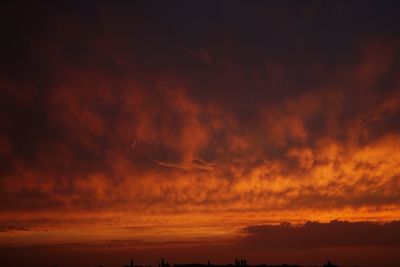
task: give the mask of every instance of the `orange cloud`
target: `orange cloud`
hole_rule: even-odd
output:
[[[300,48],[282,51],[280,45],[264,44],[272,51],[249,44],[249,40],[232,41],[230,31],[209,41],[213,54],[212,63],[203,50],[199,56],[188,48],[208,66],[187,60],[187,54],[177,49],[175,40],[152,50],[139,40],[166,39],[149,24],[146,31],[132,24],[133,37],[126,38],[131,29],[117,19],[118,31],[105,27],[92,35],[90,30],[66,23],[61,19],[54,22],[55,29],[66,27],[66,36],[52,35],[53,29],[48,29],[29,48],[30,55],[44,64],[37,74],[23,82],[23,74],[2,78],[1,103],[5,111],[1,113],[0,150],[0,244],[26,245],[65,242],[81,242],[124,238],[156,241],[213,238],[220,240],[237,240],[244,233],[239,230],[249,225],[274,224],[285,221],[296,224],[311,220],[326,222],[336,218],[351,221],[391,221],[399,218],[400,208],[400,130],[397,119],[400,114],[399,76],[397,43],[387,36],[376,41],[366,38],[354,42],[344,55],[352,54],[350,60],[341,54],[319,53],[299,36],[292,36]],[[96,16],[96,21],[107,23],[107,16]],[[71,43],[74,38],[87,40],[81,44]],[[291,23],[283,32],[291,32]],[[301,54],[288,54],[301,49]]]

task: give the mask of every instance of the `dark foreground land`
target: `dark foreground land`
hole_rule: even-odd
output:
[[[158,267],[306,267],[306,266],[294,265],[287,264],[273,265],[262,264],[256,265],[248,265],[246,260],[242,259],[238,260],[239,259],[235,259],[235,264],[222,264],[224,265],[211,264],[209,260],[207,264],[199,263],[177,264],[170,264],[163,259],[158,263]],[[153,267],[151,266],[144,266],[134,265],[134,264],[132,259],[129,265],[125,265],[122,267]],[[333,264],[328,260],[326,264],[322,265],[322,267],[340,267],[337,265]],[[321,267],[319,266],[307,266],[308,267]],[[104,266],[98,266],[101,267],[106,267]]]

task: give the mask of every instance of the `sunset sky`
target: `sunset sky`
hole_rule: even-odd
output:
[[[137,264],[156,264],[162,255],[172,263],[199,262],[232,263],[235,257],[246,257],[248,263],[289,263],[322,265],[327,259],[344,266],[400,266],[400,8],[398,1],[31,1],[25,2],[11,1],[0,5],[0,265],[5,266],[121,266],[134,257]]]

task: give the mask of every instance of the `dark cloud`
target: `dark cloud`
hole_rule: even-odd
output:
[[[0,232],[4,232],[21,231],[29,231],[29,228],[24,227],[26,226],[21,226],[10,224],[5,224],[3,222],[1,226],[0,224]]]
[[[396,221],[382,224],[370,222],[355,222],[339,221],[335,220],[328,223],[308,222],[303,225],[297,226],[286,223],[275,225],[248,226],[244,230],[248,235],[242,240],[240,244],[247,248],[253,249],[274,249],[291,248],[289,249],[302,248],[338,247],[345,246],[351,247],[362,246],[400,246],[399,238],[400,236],[400,222]]]

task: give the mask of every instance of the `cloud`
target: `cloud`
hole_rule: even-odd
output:
[[[0,232],[5,232],[22,231],[29,231],[29,228],[27,228],[23,226],[14,225],[10,224],[6,224],[2,223],[4,224],[0,225]]]
[[[192,55],[196,57],[202,62],[207,65],[212,65],[212,59],[208,50],[204,48],[200,48],[198,51],[196,50],[191,49],[183,45],[179,44],[178,47],[182,49]]]
[[[12,4],[1,18],[5,36],[0,51],[4,59],[0,65],[0,221],[6,225],[11,220],[29,222],[38,217],[44,218],[35,224],[36,229],[58,232],[60,228],[100,229],[111,223],[118,226],[139,226],[173,224],[176,220],[190,230],[188,235],[235,235],[237,229],[254,223],[317,220],[326,222],[334,218],[352,221],[361,220],[391,221],[399,218],[400,136],[398,120],[400,108],[397,24],[392,21],[395,16],[381,15],[376,9],[392,15],[397,9],[388,3],[357,7],[350,3],[342,5],[340,13],[336,8],[319,9],[304,16],[304,5],[290,9],[275,3],[269,8],[257,3],[238,3],[228,6],[215,4],[214,8],[200,8],[194,4],[186,4],[188,12],[173,3],[165,9],[136,4],[128,8],[117,3],[99,7],[67,5],[62,9],[56,4],[22,11]],[[182,49],[195,57],[213,68],[206,68],[183,53]],[[146,237],[161,235],[152,227]],[[57,217],[60,211],[74,220]],[[186,45],[177,50],[176,40]],[[15,228],[3,226],[4,232]],[[42,23],[33,23],[38,17]]]
[[[342,247],[345,246],[349,247],[368,246],[374,247],[385,246],[400,246],[399,238],[400,234],[400,223],[396,221],[381,224],[370,222],[352,222],[335,220],[328,223],[308,222],[302,225],[293,225],[289,223],[283,223],[279,225],[263,225],[246,227],[244,230],[247,236],[243,238],[240,244],[247,248],[254,249],[275,249],[290,248],[288,249],[301,248]]]

